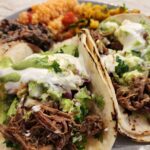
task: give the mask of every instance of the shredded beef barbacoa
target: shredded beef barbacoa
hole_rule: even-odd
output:
[[[150,112],[150,78],[142,77],[136,77],[138,78],[133,78],[133,81],[131,85],[129,86],[125,86],[117,84],[119,83],[114,82],[114,86],[116,91],[116,94],[119,104],[124,108],[131,111],[136,111],[144,109],[145,110],[148,112]]]
[[[123,45],[118,41],[120,40],[117,40],[117,38],[115,36],[111,35],[107,37],[108,41],[110,41],[110,42],[107,46],[107,48],[115,50],[122,50],[123,49]]]
[[[41,24],[34,25],[30,24],[26,25],[21,24],[16,21],[12,21],[8,20],[5,19],[0,22],[0,43],[4,43],[19,40],[23,40],[27,42],[35,45],[39,47],[43,50],[49,50],[49,49],[52,45],[53,42],[51,33],[45,25]]]
[[[100,34],[99,30],[90,30],[91,35],[97,46],[100,53],[101,54],[108,54],[108,50],[105,45],[103,41],[104,41],[104,37]]]
[[[35,112],[32,111],[28,119],[24,117],[27,112],[28,111],[24,108],[19,108],[15,116],[11,117],[7,126],[3,125],[0,126],[0,131],[4,136],[7,139],[20,145],[21,145],[21,149],[26,150],[40,150],[44,147],[48,146],[52,144],[55,146],[56,150],[60,150],[66,148],[72,149],[76,149],[76,146],[71,142],[72,134],[72,133],[74,129],[78,132],[85,135],[85,136],[90,137],[100,133],[103,131],[103,123],[101,119],[98,115],[90,115],[86,117],[84,121],[80,124],[77,124],[72,117],[72,116],[59,110],[55,108],[50,107],[44,104],[42,104],[39,111]]]
[[[118,50],[122,50],[123,49],[123,45],[112,35],[108,35],[106,36],[99,32],[101,31],[97,30],[94,30],[96,31],[91,30],[90,32],[93,39],[96,43],[100,53],[102,54],[106,54],[107,56],[108,52],[108,49]]]

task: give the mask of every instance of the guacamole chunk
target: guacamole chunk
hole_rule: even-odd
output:
[[[124,83],[130,84],[131,83],[133,78],[135,78],[139,76],[143,76],[144,75],[137,70],[135,70],[130,72],[124,73],[122,78],[123,78]]]
[[[74,105],[73,101],[72,101],[69,99],[63,98],[60,102],[60,108],[61,108],[63,112],[70,112],[74,109],[73,105]]]
[[[12,61],[9,57],[1,57],[0,60],[0,68],[6,68],[11,66],[13,62]]]
[[[16,114],[17,107],[18,105],[18,101],[15,99],[14,99],[10,106],[8,111],[7,114],[8,117],[12,117],[11,116]]]
[[[72,55],[76,57],[78,57],[79,56],[78,51],[78,49],[76,45],[64,45],[60,47],[53,50],[51,53],[63,53]]]
[[[13,73],[8,74],[0,77],[0,81],[3,82],[18,82],[19,81],[21,77],[19,73],[17,73],[13,72]]]

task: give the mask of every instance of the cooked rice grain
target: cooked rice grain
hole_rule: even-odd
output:
[[[27,12],[22,12],[19,16],[19,20],[20,22],[25,24],[30,23],[36,24],[37,23],[43,23],[48,25],[51,20],[55,19],[69,11],[73,11],[78,3],[77,0],[49,0],[41,4],[35,5],[31,7],[31,11]]]

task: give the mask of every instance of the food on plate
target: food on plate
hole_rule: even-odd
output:
[[[30,24],[25,25],[21,24],[18,22],[13,20],[9,20],[5,19],[0,22],[0,45],[6,43],[13,41],[22,40],[24,41],[32,44],[35,45],[44,51],[49,50],[53,43],[52,35],[51,33],[44,24],[38,24],[34,25]]]
[[[27,43],[26,43],[23,41],[13,41],[11,42],[7,42],[3,44],[0,44],[0,57],[10,57],[13,62],[18,62],[27,57],[28,56],[32,55],[31,54],[40,52],[43,51],[34,45]]]
[[[48,0],[46,2],[32,6],[31,8],[26,11],[20,13],[18,17],[18,21],[23,24],[36,24],[41,23],[46,25],[53,32],[54,38],[57,41],[61,41],[72,37],[77,33],[79,32],[81,28],[86,27],[94,29],[98,28],[100,22],[108,17],[113,15],[132,12],[133,13],[138,13],[141,11],[137,10],[128,10],[125,6],[125,5],[118,7],[109,7],[106,5],[101,5],[90,3],[80,3],[76,0],[61,0],[61,4],[59,0]]]
[[[116,6],[111,6],[103,4],[99,5],[101,4],[95,4],[88,2],[90,3],[82,3],[76,6],[75,11],[80,17],[85,18],[91,19],[91,18],[95,20],[101,21],[111,16],[124,13],[140,13],[140,11],[136,9],[130,10],[129,11],[125,4],[121,5],[123,6],[114,7]]]
[[[126,135],[135,140],[139,142],[150,142],[150,20],[143,15],[139,14],[124,14],[111,17],[107,19],[101,23],[99,29],[91,32],[92,38],[90,36],[90,32],[85,31],[89,37],[95,47],[95,53],[100,56],[100,60],[99,60],[103,74],[105,78],[112,93],[118,115],[118,126],[120,133]],[[94,38],[95,44],[93,41]]]
[[[64,26],[64,20],[70,23],[74,23],[76,20],[72,19],[72,18],[76,18],[75,15],[76,17],[74,10],[78,3],[77,0],[61,0],[61,2],[60,4],[60,0],[47,0],[46,2],[32,6],[28,11],[23,12],[19,15],[18,20],[20,23],[27,24],[36,24],[41,23],[47,25],[49,29],[54,33],[52,34],[59,36],[56,34],[63,32],[65,29],[66,23]],[[70,33],[72,38],[73,34],[71,31],[67,34],[63,35],[64,39],[66,38],[70,38],[69,34],[70,36]],[[70,22],[70,16],[69,14],[69,18],[65,16],[68,16],[68,13],[72,13],[74,15],[71,15],[71,19],[73,22]],[[66,18],[68,19],[65,19]]]
[[[111,93],[108,89],[107,85],[101,77],[95,61],[95,55],[87,49],[87,44],[85,40],[76,36],[76,37],[55,45],[51,51],[31,55],[22,60],[14,62],[8,57],[2,57],[0,61],[0,108],[0,123],[1,121],[0,131],[4,137],[2,147],[14,149],[34,150],[51,149],[55,148],[57,150],[73,149],[82,150],[86,149],[88,150],[92,149],[97,150],[109,150],[111,149],[116,137],[116,123],[114,103],[113,104]]]

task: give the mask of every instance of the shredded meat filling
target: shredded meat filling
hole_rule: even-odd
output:
[[[93,39],[96,43],[100,53],[103,54],[108,54],[108,50],[105,45],[104,42],[105,44],[104,39],[104,37],[102,36],[98,30],[91,30],[90,32]]]
[[[80,124],[75,123],[74,119],[70,115],[59,110],[48,106],[43,104],[41,105],[40,106],[40,110],[36,112],[30,110],[31,114],[28,119],[24,117],[27,112],[25,108],[19,108],[15,116],[11,117],[7,126],[3,125],[0,125],[0,131],[4,136],[7,139],[11,140],[11,141],[19,144],[23,150],[34,150],[41,149],[44,147],[53,144],[56,148],[56,150],[60,150],[66,148],[69,144],[69,148],[71,145],[71,149],[75,149],[75,145],[71,142],[71,138],[72,130],[75,129],[82,134],[86,135],[87,137],[92,136],[93,136],[102,132],[103,128],[103,123],[101,118],[97,115],[90,115],[86,117],[84,121]]]
[[[103,129],[103,125],[102,121],[100,117],[96,115],[90,115],[92,116],[87,116],[81,127],[81,132],[86,133],[87,136],[92,136],[96,135],[96,134],[101,132]]]
[[[28,24],[30,25],[25,25],[21,24],[16,21],[9,21],[5,19],[6,20],[2,20],[0,24],[0,38],[1,38],[0,42],[2,43],[14,41],[19,40],[23,40],[27,42],[35,45],[39,47],[43,50],[49,50],[49,49],[52,45],[53,42],[51,33],[45,25],[41,24],[34,25]]]
[[[146,109],[150,109],[150,91],[149,84],[150,78],[146,79],[148,78],[140,77],[136,77],[138,78],[134,78],[132,84],[129,86],[124,86],[117,84],[119,83],[114,83],[115,91],[116,89],[116,94],[119,104],[124,108],[131,111],[135,111],[146,108]]]
[[[123,49],[123,45],[116,39],[117,38],[111,35],[102,35],[104,34],[99,32],[101,31],[97,30],[94,30],[96,31],[91,30],[90,32],[93,39],[97,45],[97,46],[99,50],[100,54],[106,54],[107,56],[108,52],[108,49],[118,50],[122,50]]]
[[[122,50],[123,49],[123,45],[116,39],[117,38],[113,36],[109,36],[107,37],[110,42],[111,43],[107,45],[107,48],[115,50]]]

